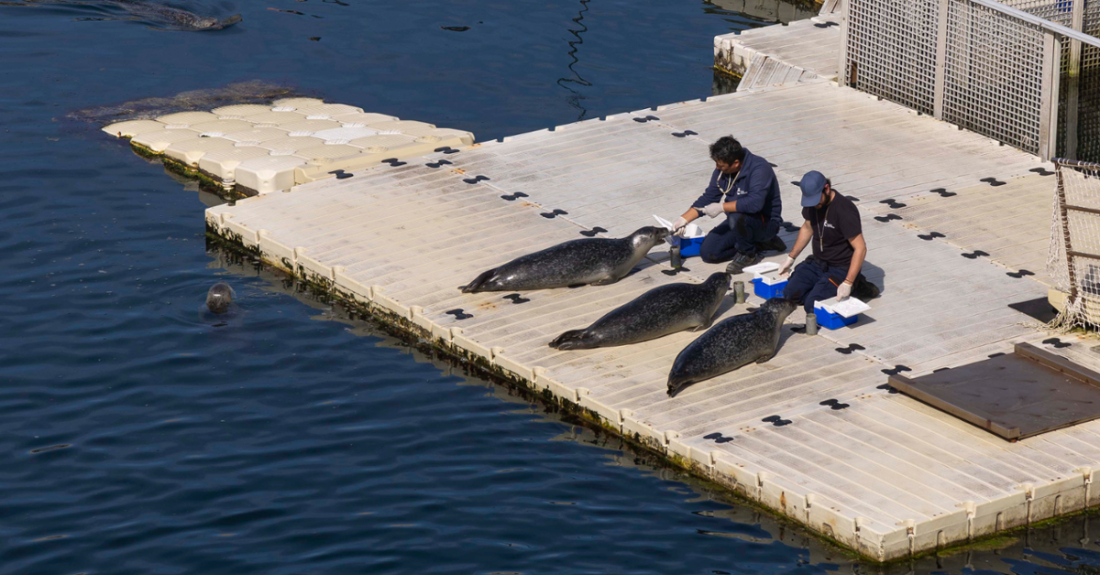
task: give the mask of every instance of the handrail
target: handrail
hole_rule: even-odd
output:
[[[1062,165],[1072,167],[1085,168],[1087,169],[1100,170],[1100,163],[1097,163],[1056,157],[1051,160],[1056,166]]]
[[[1100,38],[1096,37],[1050,21],[1015,8],[1010,7],[992,0],[968,0],[968,1],[1037,26],[1040,28],[1089,45],[1100,47]]]

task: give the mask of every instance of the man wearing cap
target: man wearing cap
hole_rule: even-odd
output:
[[[835,297],[841,302],[849,297],[856,282],[861,280],[860,271],[866,255],[866,246],[862,233],[859,210],[851,200],[833,190],[830,181],[817,171],[809,171],[800,182],[804,222],[792,250],[779,270],[780,277],[791,276],[784,290],[784,297],[795,299],[804,305],[807,314],[813,313],[814,303]],[[808,243],[812,243],[812,255],[791,271],[794,261]]]
[[[708,151],[716,166],[706,190],[676,222],[672,227],[680,235],[687,224],[703,215],[711,217],[725,216],[725,220],[708,233],[700,247],[700,257],[704,262],[715,263],[732,260],[727,269],[728,273],[737,274],[742,273],[743,268],[758,263],[762,257],[760,252],[768,250],[783,251],[787,246],[777,234],[782,221],[781,213],[782,209],[779,187],[772,166],[761,157],[752,154],[731,136],[725,136],[713,143]]]

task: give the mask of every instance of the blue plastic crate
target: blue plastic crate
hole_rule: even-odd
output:
[[[682,258],[698,256],[700,252],[700,248],[703,242],[705,235],[704,237],[692,238],[679,238],[680,252]]]
[[[762,279],[757,278],[750,281],[753,285],[753,291],[755,295],[765,300],[779,297],[783,297],[783,291],[788,282],[784,281],[771,285],[764,283]]]
[[[856,323],[859,316],[857,315],[847,318],[835,313],[831,313],[821,308],[815,308],[814,311],[819,327],[823,327],[827,329],[833,330]]]

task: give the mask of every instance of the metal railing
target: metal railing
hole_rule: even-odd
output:
[[[839,77],[841,83],[882,97],[1048,159],[1056,155],[1100,159],[1100,68],[1100,39],[1085,32],[1100,31],[1100,0],[1009,0],[1019,7],[1013,7],[989,0],[848,0]]]

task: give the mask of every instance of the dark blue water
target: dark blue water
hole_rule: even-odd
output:
[[[404,346],[273,273],[205,245],[202,208],[214,199],[171,177],[79,119],[112,117],[122,102],[254,81],[386,113],[473,131],[483,140],[591,117],[711,94],[711,37],[763,22],[694,0],[304,2],[270,0],[266,3],[194,2],[180,6],[221,17],[240,12],[244,23],[212,34],[164,31],[156,21],[86,20],[127,16],[115,5],[0,6],[0,262],[0,574],[558,573],[783,573],[860,572],[862,568],[799,531],[621,446],[615,439],[580,428],[500,386],[473,379]],[[1001,549],[919,561],[916,571],[1048,573],[1097,569],[1100,557],[1085,520],[1033,532]],[[239,304],[228,317],[210,316],[201,308],[206,289],[220,279],[234,285]],[[197,92],[186,98],[195,103],[217,92]],[[470,26],[462,33],[440,26]]]

